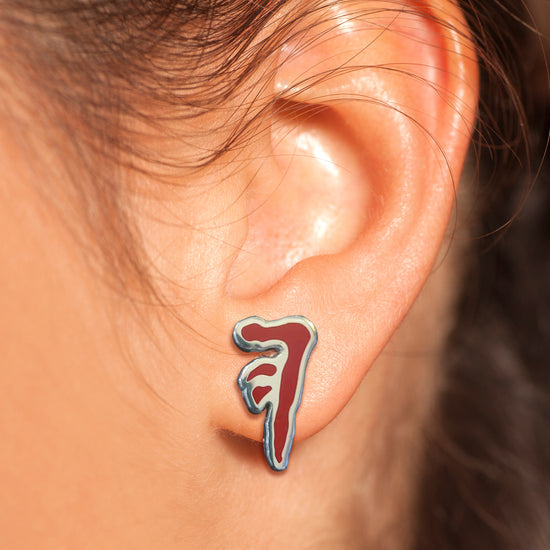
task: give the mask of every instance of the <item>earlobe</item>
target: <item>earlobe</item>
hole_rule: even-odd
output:
[[[272,319],[299,314],[312,320],[321,334],[305,380],[303,402],[296,422],[296,441],[308,437],[330,422],[346,404],[369,368],[408,311],[430,273],[446,229],[474,122],[477,100],[477,64],[460,10],[453,2],[380,3],[376,10],[366,1],[363,16],[354,2],[354,14],[331,12],[326,29],[315,28],[316,39],[305,33],[303,39],[287,47],[274,87],[279,99],[272,123],[271,156],[264,165],[264,172],[247,189],[249,233],[229,277],[226,315],[229,332],[236,321],[255,314]],[[218,426],[254,439],[262,438],[257,418],[244,415],[234,380],[240,367],[219,378],[235,388],[233,404],[213,412]]]

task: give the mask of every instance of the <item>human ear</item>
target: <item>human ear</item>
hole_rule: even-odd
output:
[[[329,423],[347,403],[372,363],[400,324],[430,274],[447,227],[475,119],[478,79],[475,53],[461,12],[454,2],[440,0],[421,2],[343,2],[327,12],[327,21],[309,32],[299,33],[283,48],[272,91],[279,98],[271,120],[269,150],[258,176],[245,187],[247,231],[229,271],[222,312],[229,337],[232,324],[253,314],[271,320],[290,315],[304,315],[316,325],[319,338],[307,368],[302,404],[297,416],[296,441],[312,435]],[[246,412],[235,383],[236,373],[250,359],[240,354],[216,376],[222,398],[211,404],[215,426],[259,441],[262,436],[262,422]]]

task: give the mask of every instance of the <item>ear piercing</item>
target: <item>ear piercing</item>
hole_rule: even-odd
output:
[[[301,400],[307,363],[317,340],[317,332],[313,323],[303,316],[289,316],[269,322],[255,315],[237,322],[233,332],[233,340],[240,349],[246,352],[271,353],[257,358],[248,363],[240,372],[237,382],[248,410],[255,415],[267,409],[264,425],[263,443],[265,456],[269,465],[273,470],[280,471],[286,469],[295,431],[295,416]]]

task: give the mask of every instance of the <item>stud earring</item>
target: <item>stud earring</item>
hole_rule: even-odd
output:
[[[303,316],[289,316],[269,322],[255,315],[236,322],[233,333],[233,339],[237,347],[246,352],[274,353],[270,355],[263,355],[249,362],[240,372],[237,382],[248,410],[255,415],[266,409],[263,440],[264,452],[269,466],[276,471],[283,471],[287,466],[295,431],[296,413],[301,401],[306,368],[310,355],[317,341],[317,332],[313,323]]]

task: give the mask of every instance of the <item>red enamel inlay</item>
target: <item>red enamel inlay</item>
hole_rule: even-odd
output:
[[[267,386],[265,387],[259,387],[255,388],[252,392],[252,396],[257,406],[260,403],[261,399],[271,391],[271,386]]]
[[[249,374],[247,378],[247,382],[249,382],[256,377],[262,375],[266,375],[271,376],[276,373],[276,369],[275,365],[271,364],[262,364],[257,367]]]
[[[279,395],[279,403],[274,421],[273,437],[275,457],[281,463],[283,459],[283,451],[292,425],[290,417],[290,409],[297,397],[299,373],[301,361],[311,337],[310,331],[300,323],[290,322],[284,325],[273,327],[263,327],[258,324],[253,324],[243,327],[242,332],[243,338],[248,341],[257,341],[264,342],[270,340],[276,340],[283,341],[288,346],[288,358],[282,373]]]

